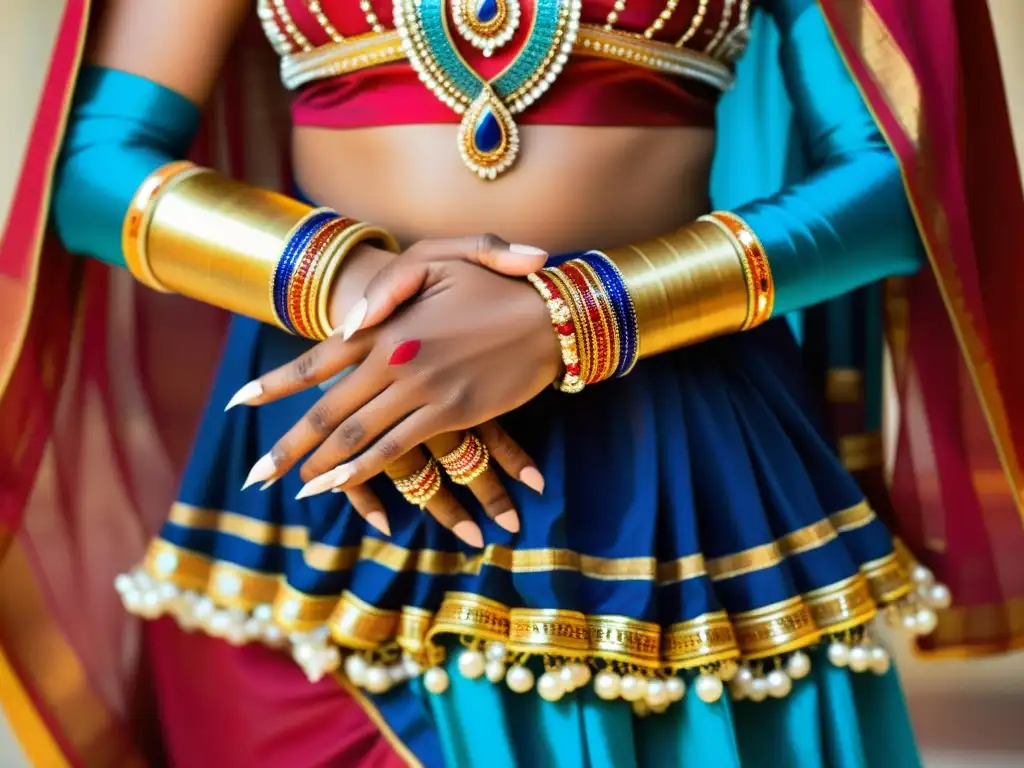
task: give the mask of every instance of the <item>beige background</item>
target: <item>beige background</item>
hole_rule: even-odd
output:
[[[1024,653],[1009,657],[968,662],[950,661],[923,663],[909,657],[900,660],[915,722],[929,768],[968,766],[975,768],[1006,768],[1024,766]],[[45,55],[60,3],[55,0],[13,3],[13,13],[5,1],[4,19],[0,27],[0,88],[0,221],[5,218],[28,129],[27,121],[11,121],[9,116],[31,114],[43,73],[42,61],[39,66],[26,68],[23,62]],[[1007,77],[1017,145],[1024,170],[1024,0],[988,0],[996,22],[1000,52]],[[0,720],[0,768],[29,768],[1,715]],[[897,652],[903,643],[898,640],[893,645]]]

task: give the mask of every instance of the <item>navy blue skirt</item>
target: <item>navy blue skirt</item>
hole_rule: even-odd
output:
[[[594,680],[599,698],[613,706],[625,698],[640,713],[671,705],[673,675],[696,686],[701,699],[715,701],[728,681],[735,697],[758,700],[786,695],[808,661],[801,649],[829,641],[829,656],[837,665],[885,673],[889,660],[862,630],[881,607],[895,605],[913,591],[908,562],[816,427],[803,387],[798,346],[784,320],[641,362],[628,377],[595,385],[575,396],[549,390],[500,421],[534,459],[547,481],[543,496],[504,477],[521,517],[521,533],[512,536],[491,522],[464,488],[454,489],[483,530],[486,548],[472,551],[425,513],[405,502],[385,477],[372,482],[387,510],[393,534],[390,540],[368,527],[340,493],[295,500],[302,483],[294,471],[265,491],[240,489],[252,465],[309,409],[321,393],[317,388],[270,405],[222,411],[241,384],[300,355],[310,343],[246,318],[234,319],[225,355],[174,509],[140,568],[120,583],[128,608],[146,616],[172,614],[186,627],[196,626],[235,643],[258,641],[287,647],[312,678],[342,666],[359,684],[391,701],[399,688],[447,691],[451,650],[461,639],[467,661],[457,666],[470,677],[485,677],[516,689],[537,688],[551,701]],[[553,675],[566,682],[560,692],[540,679]],[[425,671],[415,686],[399,685]]]

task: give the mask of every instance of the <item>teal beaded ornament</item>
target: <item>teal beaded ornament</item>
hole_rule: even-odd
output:
[[[394,0],[394,20],[404,51],[420,78],[440,100],[463,117],[456,137],[463,162],[482,179],[493,180],[512,166],[519,152],[519,134],[513,115],[521,112],[542,96],[559,75],[567,61],[579,31],[581,0],[538,0],[534,22],[524,46],[503,71],[489,81],[475,72],[460,55],[451,37],[444,0]],[[512,37],[519,20],[518,0],[451,0],[456,28],[464,38],[487,55]]]

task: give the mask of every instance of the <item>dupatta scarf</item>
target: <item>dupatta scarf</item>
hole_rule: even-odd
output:
[[[0,134],[18,136],[17,178],[0,239],[0,700],[33,765],[151,766],[159,755],[136,624],[122,611],[111,580],[137,560],[168,510],[218,352],[225,317],[216,310],[137,288],[126,273],[66,254],[46,232],[50,185],[94,3],[72,0],[57,5],[11,0],[7,31],[31,21],[37,30],[24,38],[50,42],[22,48],[26,61],[8,69],[41,83],[19,109],[6,109]],[[900,160],[933,269],[890,291],[889,326],[900,403],[899,455],[892,480],[894,527],[953,590],[958,604],[943,615],[932,649],[1003,650],[1024,643],[1020,463],[1024,402],[1011,399],[1023,377],[1009,341],[1016,309],[1008,298],[1022,268],[1002,245],[1024,226],[1020,189],[986,8],[974,0],[819,0],[851,68]],[[265,96],[279,91],[259,46],[243,41],[226,69],[196,151],[196,160],[274,188],[289,178],[277,116]],[[880,477],[860,472],[866,488],[881,488]]]

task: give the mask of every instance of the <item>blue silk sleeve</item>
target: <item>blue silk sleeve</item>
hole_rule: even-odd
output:
[[[194,104],[178,93],[142,77],[120,71],[97,67],[86,67],[80,74],[54,181],[51,221],[64,246],[71,252],[96,258],[115,265],[125,266],[120,241],[122,223],[134,194],[146,177],[156,169],[186,155],[198,128],[201,113]]]
[[[782,314],[824,301],[886,277],[914,273],[922,262],[922,253],[896,159],[885,142],[840,55],[815,0],[764,0],[763,7],[770,12],[778,29],[781,68],[805,162],[804,178],[783,186],[777,194],[750,202],[734,209],[759,236],[768,255],[776,287],[775,315]]]

